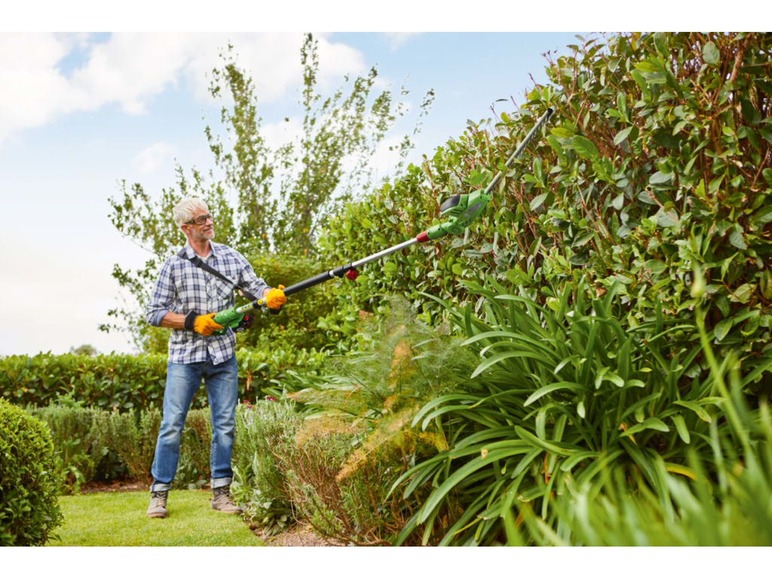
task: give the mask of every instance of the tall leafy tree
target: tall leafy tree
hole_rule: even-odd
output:
[[[399,119],[410,111],[405,101],[396,99],[390,90],[377,90],[378,70],[372,67],[365,76],[345,77],[343,87],[326,97],[319,92],[318,74],[319,68],[318,41],[308,33],[300,50],[303,82],[301,103],[303,120],[301,135],[289,143],[273,145],[266,139],[259,111],[259,101],[252,77],[238,65],[233,45],[221,53],[222,64],[211,72],[210,95],[221,102],[219,132],[209,125],[203,130],[213,157],[213,167],[206,172],[196,168],[186,171],[180,163],[176,164],[176,183],[153,196],[139,183],[122,182],[120,196],[108,199],[111,207],[110,220],[121,233],[145,249],[149,255],[143,267],[134,270],[114,265],[113,276],[132,299],[107,312],[111,321],[100,326],[103,331],[127,331],[136,346],[144,350],[162,349],[163,337],[140,321],[154,278],[163,260],[181,243],[179,231],[169,218],[173,206],[184,196],[193,194],[204,198],[217,216],[218,241],[235,245],[246,254],[269,251],[286,255],[314,256],[317,233],[329,214],[373,185],[372,157]],[[399,154],[395,170],[400,172],[413,145],[410,134],[389,149]],[[413,136],[420,128],[420,120],[431,107],[434,92],[428,91],[421,103]],[[398,95],[403,100],[410,93],[403,86]]]

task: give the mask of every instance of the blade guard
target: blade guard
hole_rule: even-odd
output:
[[[443,217],[448,216],[447,220],[431,227],[426,232],[429,239],[434,240],[449,234],[458,235],[463,233],[465,229],[483,213],[491,199],[491,195],[484,191],[480,190],[467,194],[457,194],[450,197],[441,205],[440,212]]]

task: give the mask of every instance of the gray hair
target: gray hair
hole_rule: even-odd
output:
[[[202,199],[195,197],[188,197],[180,201],[173,209],[173,218],[177,225],[180,226],[195,218],[200,211],[208,212],[208,206]]]

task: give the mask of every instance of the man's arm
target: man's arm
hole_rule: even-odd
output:
[[[159,326],[163,328],[177,329],[178,330],[184,329],[184,324],[186,315],[178,313],[171,312],[167,312],[165,316],[161,320]]]
[[[209,336],[214,332],[223,329],[223,326],[214,321],[215,312],[201,315],[195,312],[190,312],[187,314],[183,314],[171,312],[167,312],[160,322],[160,327],[178,330],[189,330],[205,336]]]

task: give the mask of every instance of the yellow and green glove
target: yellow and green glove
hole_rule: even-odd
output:
[[[184,326],[186,330],[193,331],[204,336],[211,336],[215,331],[222,330],[223,326],[214,321],[215,313],[211,313],[200,315],[193,311],[191,311],[185,318]]]

